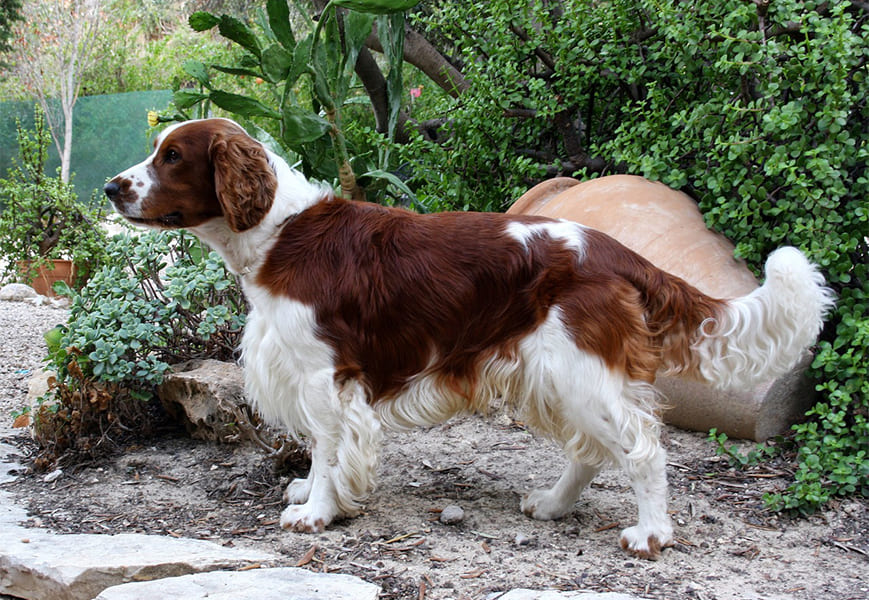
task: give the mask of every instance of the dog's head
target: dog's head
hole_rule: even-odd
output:
[[[195,227],[213,219],[224,218],[232,231],[241,232],[259,224],[271,207],[277,187],[277,181],[266,151],[261,144],[252,138],[236,123],[227,119],[207,119],[185,122],[168,127],[155,140],[155,150],[146,160],[117,175],[105,185],[104,191],[119,213],[133,223],[153,228],[168,229]]]

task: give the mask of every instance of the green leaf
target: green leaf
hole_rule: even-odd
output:
[[[270,26],[276,38],[281,45],[288,50],[292,51],[296,44],[291,27],[287,0],[268,0],[266,6]]]
[[[220,18],[210,13],[203,11],[199,11],[192,13],[188,19],[188,23],[193,30],[199,32],[205,31],[213,28],[220,22]]]
[[[287,78],[293,64],[293,55],[278,44],[274,44],[265,49],[262,55],[262,70],[267,79],[273,83],[277,83]]]
[[[179,90],[173,93],[173,103],[180,109],[186,109],[208,98],[208,95],[197,92],[186,90]]]
[[[184,71],[196,79],[203,86],[210,89],[211,87],[210,79],[205,65],[198,61],[190,60],[184,62],[182,66]]]
[[[215,90],[209,96],[212,102],[219,107],[243,117],[251,118],[254,117],[265,117],[279,119],[281,114],[266,106],[257,100],[246,96]]]
[[[313,42],[313,34],[310,34],[297,44],[293,54],[293,62],[291,70],[286,79],[286,83],[291,86],[295,84],[299,77],[304,73],[310,71],[310,61]]]
[[[375,169],[367,172],[360,176],[360,178],[369,177],[373,179],[380,179],[399,189],[403,193],[409,196],[412,202],[415,203],[415,195],[411,189],[400,179],[393,173],[379,169]]]
[[[323,49],[319,43],[313,49],[312,62],[309,64],[313,71],[313,90],[315,98],[328,110],[333,109],[335,104],[329,85],[328,66]]]
[[[218,71],[239,76],[259,77],[260,73],[252,69],[245,68],[241,67],[232,67],[216,65],[212,65],[212,68]]]
[[[314,141],[324,136],[332,127],[328,121],[316,114],[295,106],[287,106],[284,110],[282,121],[283,129],[282,138],[288,145],[295,148],[302,144]]]
[[[378,17],[378,35],[390,66],[387,78],[387,90],[389,111],[388,122],[388,136],[392,140],[400,109],[403,90],[402,77],[405,15],[399,13],[391,15]]]
[[[387,14],[405,11],[419,4],[420,0],[333,0],[332,4],[359,12],[375,14]]]
[[[259,42],[251,29],[241,21],[229,15],[224,15],[220,17],[219,27],[219,31],[221,35],[237,43],[258,57],[261,57],[261,50]]]
[[[355,67],[359,53],[366,40],[371,33],[375,17],[370,14],[351,11],[344,18],[344,49],[341,61],[342,67],[338,74],[340,78],[336,86],[336,104],[342,104],[347,95],[349,87],[355,76]]]

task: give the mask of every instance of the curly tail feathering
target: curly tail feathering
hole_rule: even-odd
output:
[[[699,371],[703,378],[715,386],[735,388],[746,387],[780,376],[793,368],[816,340],[822,328],[824,316],[834,306],[834,296],[816,267],[795,247],[783,247],[770,254],[765,265],[766,281],[762,286],[747,296],[728,301],[719,308],[715,317],[706,319],[701,325],[698,338],[692,346],[692,350],[699,359]]]

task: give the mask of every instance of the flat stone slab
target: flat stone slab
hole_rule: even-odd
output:
[[[169,578],[154,581],[124,584],[106,589],[97,596],[96,600],[137,600],[163,598],[181,598],[188,600],[208,599],[215,600],[376,600],[380,591],[378,586],[349,575],[316,573],[293,567],[284,567],[242,571],[216,571]]]
[[[143,581],[220,569],[231,569],[275,560],[279,557],[258,551],[224,547],[207,541],[136,534],[102,535],[92,534],[56,534],[38,529],[26,529],[10,522],[24,512],[11,506],[11,498],[0,496],[0,593],[28,599],[91,600],[106,588],[131,581]]]

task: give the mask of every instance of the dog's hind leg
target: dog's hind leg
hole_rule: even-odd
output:
[[[372,408],[368,405],[363,386],[354,380],[337,386],[337,398],[317,406],[318,420],[312,431],[312,465],[308,478],[291,483],[292,491],[288,485],[287,495],[308,490],[307,497],[301,504],[290,504],[281,515],[281,526],[299,531],[320,532],[336,518],[354,516],[360,512],[362,500],[373,490],[378,461],[381,436],[380,422]]]
[[[527,516],[540,520],[546,520],[557,519],[570,512],[582,492],[599,471],[599,467],[586,464],[576,461],[571,461],[553,487],[545,489],[535,489],[522,498],[520,508]]]
[[[623,529],[619,542],[624,550],[639,557],[647,559],[658,559],[662,548],[673,545],[673,530],[667,510],[666,454],[659,441],[659,424],[653,412],[656,393],[649,383],[623,380],[621,393],[610,401],[600,404],[585,429],[586,433],[594,436],[596,442],[608,448],[614,460],[625,470],[635,494],[639,513],[637,525]]]

